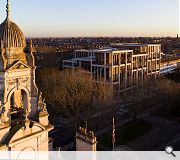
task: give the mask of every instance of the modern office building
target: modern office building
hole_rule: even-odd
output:
[[[111,44],[111,47],[94,50],[76,50],[74,53],[74,58],[67,60],[63,60],[63,68],[69,68],[73,69],[80,68],[89,71],[92,77],[93,81],[97,82],[101,82],[113,85],[116,90],[121,92],[122,91],[130,89],[135,86],[142,82],[147,77],[154,77],[154,78],[158,77],[160,73],[161,53],[161,45],[147,44],[129,44]]]

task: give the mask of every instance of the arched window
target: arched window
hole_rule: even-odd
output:
[[[11,125],[16,125],[17,123],[22,124],[24,122],[25,118],[26,108],[28,107],[27,104],[28,104],[27,101],[27,93],[23,90],[15,90],[11,96],[10,101],[10,109],[11,121]]]

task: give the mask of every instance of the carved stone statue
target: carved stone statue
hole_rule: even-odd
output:
[[[45,97],[43,100],[42,93],[43,92],[39,92],[38,105],[39,112],[44,114],[47,113],[46,103],[45,102]]]
[[[38,99],[38,104],[43,102],[42,96],[42,92],[39,92]]]
[[[45,98],[43,99],[42,112],[46,113],[44,112],[47,112],[46,103],[45,102]]]

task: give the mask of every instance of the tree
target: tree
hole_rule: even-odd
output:
[[[158,79],[155,80],[151,79],[145,79],[142,84],[141,83],[138,87],[138,90],[136,90],[130,94],[129,93],[126,97],[126,102],[131,104],[129,107],[129,108],[132,113],[134,119],[136,119],[137,115],[142,111],[150,108],[153,107],[159,106],[161,103],[163,107],[164,106],[163,112],[170,112],[173,110],[174,106],[179,98],[180,91],[180,87],[179,84],[163,76]]]
[[[90,74],[82,70],[68,70],[60,71],[59,69],[53,68],[45,68],[47,69],[43,69],[40,73],[41,85],[42,90],[47,101],[54,109],[55,111],[62,110],[66,111],[66,114],[73,125],[74,124],[75,124],[76,128],[79,122],[79,115],[81,110],[86,110],[91,109],[96,105],[101,105],[108,104],[112,98],[113,96],[112,87],[108,86],[103,83],[94,83],[91,79],[91,78]]]

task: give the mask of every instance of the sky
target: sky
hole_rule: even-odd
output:
[[[10,0],[11,6],[11,14],[12,20],[18,24],[24,33],[26,37],[61,37],[94,36],[130,36],[134,37],[141,36],[176,36],[179,31],[179,5],[178,0]],[[5,10],[6,0],[0,0],[0,21],[2,22],[5,18]]]

